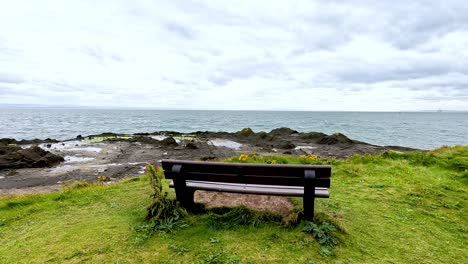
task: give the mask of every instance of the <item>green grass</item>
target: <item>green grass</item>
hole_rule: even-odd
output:
[[[0,263],[78,263],[83,262],[106,263],[345,263],[464,263],[468,258],[467,242],[468,238],[467,186],[468,182],[468,147],[450,147],[427,153],[410,153],[388,152],[380,156],[355,156],[345,160],[318,160],[314,157],[260,157],[253,155],[241,158],[244,162],[333,164],[331,199],[320,199],[316,204],[316,215],[321,219],[325,219],[341,230],[332,233],[338,244],[334,247],[322,247],[313,236],[302,231],[304,223],[294,227],[285,227],[273,217],[271,221],[260,221],[256,224],[230,225],[226,214],[213,217],[214,212],[192,215],[185,218],[179,228],[174,228],[173,232],[157,234],[149,237],[147,232],[141,231],[147,226],[144,221],[151,191],[146,177],[134,178],[113,185],[96,185],[80,184],[54,193],[13,197],[0,197]],[[293,199],[295,204],[301,204],[299,199]]]

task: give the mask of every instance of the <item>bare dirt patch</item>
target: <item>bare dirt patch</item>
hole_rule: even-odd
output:
[[[217,192],[195,191],[195,202],[204,204],[207,208],[220,207],[233,207],[242,205],[256,210],[277,213],[281,215],[286,216],[290,214],[293,208],[293,206],[287,197],[271,196],[263,195],[243,194],[229,193]]]

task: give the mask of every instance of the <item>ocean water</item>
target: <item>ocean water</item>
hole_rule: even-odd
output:
[[[125,133],[150,132],[168,130],[184,132],[205,131],[224,131],[233,132],[249,126],[255,131],[267,131],[280,127],[288,127],[303,132],[315,131],[329,134],[340,132],[353,139],[379,145],[395,145],[425,149],[431,149],[445,145],[468,145],[468,112],[333,112],[239,111],[197,111],[175,110],[118,110],[84,109],[12,109],[0,109],[0,138],[6,137],[19,139],[52,138],[63,140],[73,138],[80,134],[85,135],[107,132]]]

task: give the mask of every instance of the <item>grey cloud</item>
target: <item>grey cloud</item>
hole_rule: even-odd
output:
[[[1,73],[0,71],[0,83],[1,83],[20,84],[26,82],[26,79],[18,75],[14,74],[6,73]]]
[[[390,65],[381,66],[381,65],[362,67],[358,67],[355,69],[350,69],[347,71],[337,73],[338,79],[343,82],[374,83],[378,82],[400,80],[408,80],[422,78],[431,76],[443,75],[454,71],[449,67],[444,67],[440,65],[429,64],[418,67],[409,67],[394,65]]]
[[[468,6],[466,1],[458,1],[449,0],[445,1],[412,1],[409,3],[405,1],[387,2],[380,2],[377,6],[379,7],[383,20],[377,29],[381,32],[373,32],[382,36],[388,41],[401,49],[410,49],[418,46],[434,38],[438,38],[450,32],[464,30],[468,29],[468,18],[466,15],[468,11]]]
[[[414,97],[414,99],[419,100],[435,102],[439,102],[447,100],[457,100],[464,101],[468,100],[468,95],[458,95],[442,94],[438,94],[436,95],[426,95],[418,96]]]
[[[174,33],[179,36],[188,40],[190,40],[194,39],[195,35],[195,34],[193,31],[186,27],[181,25],[181,24],[176,23],[172,22],[174,23],[167,23],[165,26],[165,28],[169,31]]]
[[[214,83],[220,85],[224,85],[228,83],[232,80],[247,79],[254,77],[267,77],[281,79],[286,79],[290,76],[283,67],[282,63],[269,59],[266,58],[262,59],[247,59],[235,61],[222,65],[209,75],[209,80]]]
[[[372,1],[317,1],[321,13],[309,15],[306,14],[299,18],[306,22],[310,29],[315,27],[315,34],[324,29],[330,32],[329,41],[322,42],[322,47],[338,46],[349,41],[351,37],[361,34],[368,34],[378,36],[399,49],[413,49],[432,39],[440,37],[450,32],[468,30],[468,2],[455,0],[439,1],[431,1],[417,0],[409,2],[405,1]],[[315,35],[312,30],[306,36]]]
[[[163,76],[162,79],[163,80],[169,83],[176,84],[174,85],[179,85],[188,87],[192,87],[196,86],[196,82],[192,81],[178,80],[171,78]]]
[[[95,84],[83,83],[77,84],[79,83],[73,83],[65,81],[51,81],[40,79],[35,79],[30,82],[34,87],[38,87],[41,89],[47,89],[47,91],[57,95],[62,94],[79,94],[84,96],[88,96],[92,94],[94,95],[98,94],[111,95],[116,93],[116,89],[113,87],[100,86]]]
[[[124,61],[123,57],[120,56],[120,55],[105,51],[101,48],[97,46],[91,47],[93,46],[87,46],[82,49],[84,53],[85,53],[90,56],[93,57],[102,63],[104,63],[108,60],[117,61],[115,62],[120,62]]]

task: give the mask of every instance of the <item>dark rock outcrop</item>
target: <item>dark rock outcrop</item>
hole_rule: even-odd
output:
[[[151,134],[146,132],[145,132],[143,133],[136,133],[133,135],[138,136],[148,136]]]
[[[6,145],[13,144],[22,145],[31,144],[50,143],[55,143],[60,142],[54,139],[47,138],[43,140],[42,139],[38,139],[26,140],[25,139],[21,140],[18,141],[18,140],[11,138],[1,138],[0,141],[0,146],[1,144]]]
[[[22,149],[20,146],[4,145],[0,145],[0,170],[5,169],[33,168],[44,167],[49,167],[58,163],[64,161],[63,157],[56,155],[44,150],[36,145],[26,149]]]
[[[292,149],[296,147],[292,142],[288,141],[284,141],[279,143],[275,145],[274,146],[274,147],[282,149]]]
[[[271,136],[275,136],[284,137],[290,136],[292,134],[296,134],[299,132],[297,131],[286,127],[282,127],[280,128],[275,129],[271,130],[268,134]]]
[[[178,146],[178,144],[174,138],[172,137],[168,137],[164,139],[160,141],[159,141],[161,145],[166,146]]]
[[[309,142],[311,142],[315,143],[321,140],[323,138],[328,136],[324,133],[318,132],[308,132],[306,133],[302,133],[300,134],[300,138]]]
[[[160,143],[160,141],[152,138],[151,137],[143,136],[138,136],[130,139],[131,142],[138,142],[146,144],[159,145]]]
[[[195,142],[191,141],[189,142],[187,142],[185,146],[187,149],[198,149],[198,147]]]
[[[336,133],[322,138],[318,141],[318,144],[334,145],[337,144],[352,144],[355,142],[344,135],[340,133]]]

